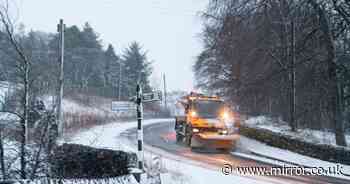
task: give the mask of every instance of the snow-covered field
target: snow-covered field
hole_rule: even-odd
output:
[[[277,122],[274,120],[265,116],[257,116],[259,117],[254,117],[250,118],[244,122],[244,124],[250,127],[256,127],[269,130],[273,132],[280,133],[301,139],[306,142],[308,142],[318,144],[327,144],[336,146],[334,133],[333,132],[325,131],[313,130],[305,128],[306,129],[298,129],[297,132],[292,132],[290,128],[287,123],[280,120]],[[350,142],[350,135],[346,135],[346,139],[349,144]],[[350,144],[347,145],[350,146]]]
[[[64,98],[62,103],[63,107],[63,116],[65,124],[66,133],[70,134],[71,133],[82,128],[87,128],[92,126],[104,124],[116,121],[120,121],[122,119],[129,119],[134,116],[135,112],[134,111],[130,112],[113,112],[111,109],[111,99],[84,96],[83,99]],[[54,105],[54,97],[47,95],[42,98],[45,104],[47,109],[52,109]]]
[[[107,118],[113,117],[117,116],[117,114],[111,111],[110,104],[103,104],[99,106],[90,106],[79,103],[77,101],[65,98],[63,100],[63,104],[62,104],[64,108],[63,109],[64,113],[73,114],[87,114],[99,116],[103,116]],[[52,108],[54,99],[52,96],[47,96],[43,97],[44,102],[47,107],[48,108]]]

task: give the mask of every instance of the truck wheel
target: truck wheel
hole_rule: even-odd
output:
[[[185,144],[189,146],[191,146],[191,136],[189,135],[187,135],[185,139]]]
[[[183,141],[183,135],[182,135],[178,133],[176,133],[176,142],[178,143],[182,143]]]
[[[191,130],[190,126],[186,126],[185,142],[186,145],[191,146],[191,142],[192,136],[190,130]]]
[[[223,153],[228,154],[232,151],[232,148],[219,148],[218,150]]]
[[[191,138],[193,138],[189,135],[187,135],[185,139],[185,141],[186,145],[191,146]]]

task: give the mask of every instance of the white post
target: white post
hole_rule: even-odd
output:
[[[163,81],[164,87],[163,85],[164,89],[164,102],[165,108],[167,111],[167,93],[166,78],[164,73],[163,76]]]
[[[120,60],[119,63],[119,77],[118,92],[118,101],[121,101],[121,88],[122,74],[122,65]]]
[[[143,171],[143,130],[142,123],[143,115],[142,96],[142,89],[140,84],[138,82],[136,91],[137,91],[136,95],[137,113],[137,129],[138,147],[138,153],[137,157],[138,161],[138,168],[141,170],[139,171]],[[141,182],[141,173],[137,173],[136,178],[136,179],[140,184]]]

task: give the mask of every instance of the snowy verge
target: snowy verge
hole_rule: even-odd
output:
[[[52,183],[71,184],[84,184],[88,183],[99,184],[108,184],[112,183],[117,184],[138,184],[138,183],[132,175],[128,175],[124,176],[111,178],[106,178],[102,180],[100,179],[49,179],[49,180],[46,178],[30,180],[27,180],[3,181],[3,183],[20,184],[24,184],[22,183],[29,184],[43,184]]]
[[[247,150],[255,155],[240,153],[233,152],[232,154],[234,155],[243,157],[255,160],[258,160],[262,162],[271,164],[279,166],[287,165],[311,167],[318,167],[327,168],[335,166],[335,168],[337,164],[330,162],[324,161],[310,157],[302,155],[286,150],[270,146],[255,140],[247,138],[248,137],[241,136],[240,141],[240,148]],[[346,175],[350,175],[350,166],[340,164],[343,168],[342,170]],[[331,177],[333,177],[350,180],[350,176],[336,175]]]
[[[285,122],[279,119],[275,119],[264,116],[258,116],[256,117],[252,117],[243,122],[244,125],[249,127],[256,128],[266,129],[276,133],[280,133],[286,135],[300,139],[305,142],[307,142],[315,144],[326,144],[334,146],[336,146],[335,136],[333,132],[327,131],[314,130],[306,128],[302,129],[298,129],[296,132],[292,132],[287,122]],[[350,145],[350,135],[346,135],[346,139],[348,144],[349,147]]]

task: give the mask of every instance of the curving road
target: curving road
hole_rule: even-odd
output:
[[[181,144],[177,144],[175,138],[174,125],[174,121],[160,123],[144,126],[144,140],[147,147],[154,147],[159,150],[167,152],[167,154],[176,155],[195,162],[199,164],[203,164],[212,169],[220,171],[222,167],[226,164],[230,164],[234,167],[240,166],[244,166],[263,167],[269,168],[273,165],[268,164],[258,161],[235,156],[231,154],[227,153],[227,154],[219,152],[212,150],[203,150],[199,152],[198,151],[194,152],[189,148]],[[314,184],[324,184],[331,183],[342,184],[346,184],[350,183],[349,180],[338,179],[333,177],[319,176],[246,176],[253,179],[270,183],[283,184],[287,183]],[[131,139],[134,139],[136,132],[134,128],[123,135]],[[245,152],[242,148],[238,147],[236,152]]]

